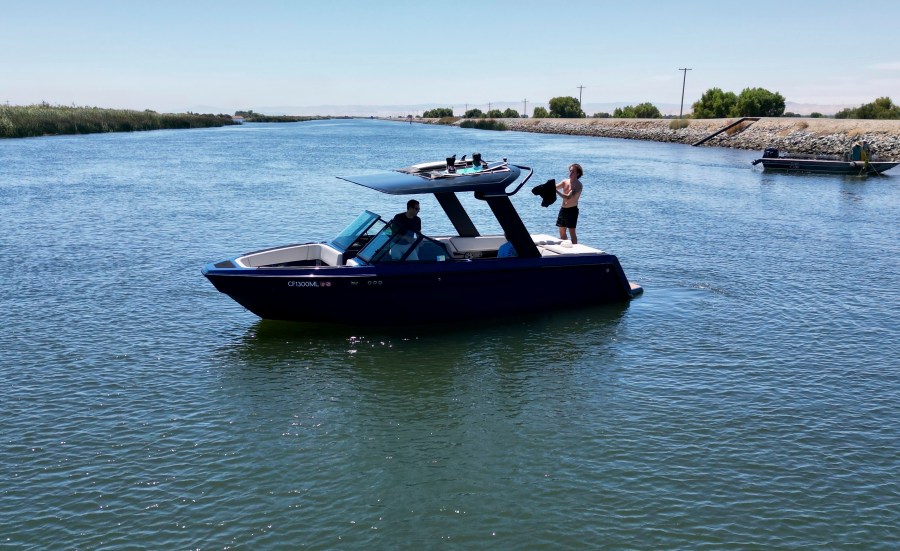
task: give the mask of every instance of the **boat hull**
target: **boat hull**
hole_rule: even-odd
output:
[[[216,287],[262,319],[372,325],[401,325],[427,322],[464,321],[573,307],[626,301],[641,292],[641,288],[628,282],[615,255],[602,254],[591,257],[475,260],[394,265],[321,267],[301,269],[227,267],[228,262],[207,265],[202,272]]]
[[[828,174],[851,175],[879,174],[900,164],[900,162],[872,161],[867,163],[860,161],[823,160],[813,159],[768,158],[759,159],[765,170],[802,172]]]

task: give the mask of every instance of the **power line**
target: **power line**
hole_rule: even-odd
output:
[[[680,111],[679,118],[682,118],[683,112],[683,105],[685,89],[686,81],[686,75],[687,71],[692,70],[692,68],[680,68],[677,70],[683,71],[684,75],[683,82],[683,87],[681,101],[681,106]]]

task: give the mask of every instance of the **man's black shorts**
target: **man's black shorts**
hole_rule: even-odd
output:
[[[560,208],[556,224],[557,227],[576,228],[579,211],[578,206],[566,208]]]

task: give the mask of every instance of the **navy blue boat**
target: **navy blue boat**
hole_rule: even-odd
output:
[[[642,292],[642,287],[628,281],[616,256],[594,248],[542,234],[530,235],[509,198],[521,189],[533,173],[529,167],[511,164],[505,160],[491,163],[467,161],[423,163],[387,173],[339,178],[389,195],[434,194],[458,235],[432,236],[416,234],[412,245],[402,243],[389,222],[367,209],[330,242],[298,244],[257,251],[204,266],[202,272],[217,289],[263,319],[374,325],[462,321],[580,306],[626,301]],[[471,193],[488,204],[519,256],[497,258],[498,249],[507,239],[502,235],[481,235],[460,202],[457,193]],[[519,179],[524,170],[529,174],[510,192],[505,191]],[[415,316],[403,315],[409,305],[415,305]]]

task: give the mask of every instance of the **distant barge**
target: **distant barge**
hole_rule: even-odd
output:
[[[850,153],[843,156],[812,155],[783,153],[774,148],[767,148],[762,157],[753,161],[753,165],[762,164],[765,170],[860,176],[880,174],[898,165],[900,161],[889,161],[870,158],[863,144],[855,144]]]

